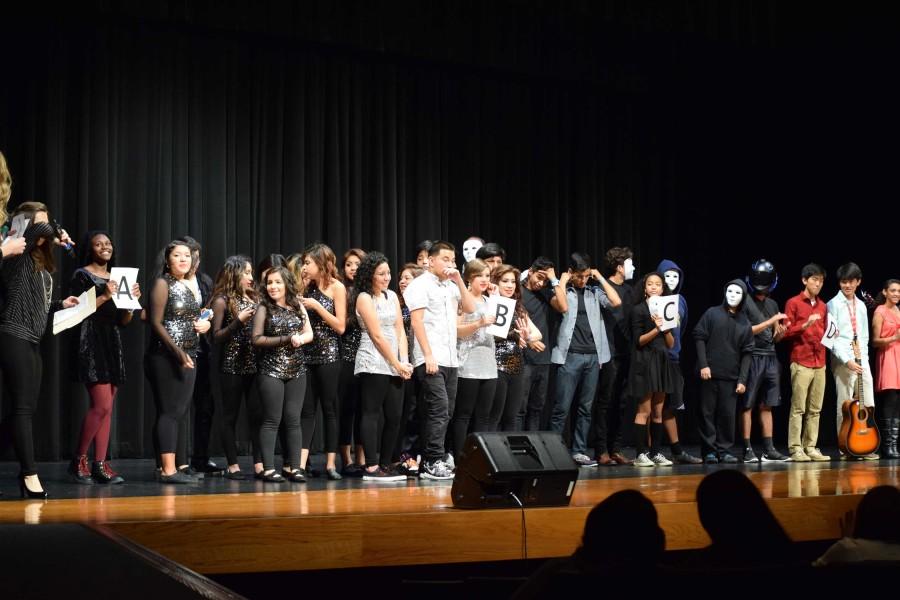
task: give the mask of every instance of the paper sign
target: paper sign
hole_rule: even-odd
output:
[[[829,350],[833,350],[834,342],[839,335],[839,331],[834,321],[829,320],[823,337],[820,343]]]
[[[54,313],[53,322],[53,334],[56,335],[60,332],[75,326],[81,323],[85,319],[96,312],[96,288],[92,287],[78,297],[79,304],[70,308],[59,310]]]
[[[663,332],[677,327],[679,323],[679,313],[678,309],[680,296],[676,294],[667,296],[652,296],[648,298],[648,305],[651,316],[662,316],[663,322],[660,328]]]
[[[485,329],[488,334],[503,338],[507,337],[511,325],[515,319],[515,314],[516,300],[497,295],[491,296],[488,302],[489,314],[494,314],[496,318],[495,323]]]
[[[24,214],[19,214],[14,217],[10,228],[11,234],[4,238],[3,243],[4,244],[10,239],[15,239],[22,238],[30,222],[30,219],[26,218]]]
[[[124,309],[133,310],[142,308],[138,299],[133,296],[131,289],[133,285],[137,280],[139,268],[113,267],[110,272],[110,281],[114,282],[118,285],[117,292],[112,298],[115,304],[118,309]]]

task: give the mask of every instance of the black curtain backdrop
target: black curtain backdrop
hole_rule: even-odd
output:
[[[773,3],[504,2],[327,2],[159,2],[135,8],[88,2],[75,14],[11,16],[0,42],[6,61],[0,105],[0,144],[14,176],[12,206],[29,199],[44,201],[74,236],[97,227],[111,230],[120,266],[138,266],[146,290],[156,253],[172,238],[188,232],[203,242],[203,269],[213,275],[227,255],[295,252],[320,239],[340,253],[352,246],[382,250],[398,273],[419,240],[442,238],[460,244],[471,233],[503,245],[511,263],[524,267],[542,253],[564,265],[568,252],[580,248],[598,259],[613,244],[634,247],[640,271],[652,270],[661,258],[672,258],[686,270],[686,292],[694,323],[706,307],[721,300],[721,286],[762,255],[777,263],[783,282],[775,294],[780,303],[799,290],[799,267],[819,260],[831,273],[824,296],[836,293],[833,271],[843,260],[857,260],[866,274],[865,288],[896,274],[886,237],[876,236],[880,215],[889,222],[896,188],[893,176],[896,91],[886,75],[896,53],[896,32],[876,14],[809,14]],[[87,401],[86,392],[67,375],[74,356],[63,335],[43,342],[45,376],[34,436],[42,460],[71,456]],[[149,456],[154,409],[142,370],[145,328],[136,322],[125,330],[129,380],[118,396],[111,447],[112,456]],[[54,282],[63,294],[75,263],[64,257]],[[826,407],[822,438],[833,437],[833,411]],[[694,350],[688,341],[682,366],[692,372]],[[787,412],[775,425],[783,438]],[[694,394],[696,379],[689,375],[688,398]],[[693,438],[691,418],[683,435]]]

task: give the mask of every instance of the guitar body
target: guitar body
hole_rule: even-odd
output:
[[[845,454],[855,458],[860,458],[873,453],[878,449],[880,442],[879,432],[876,426],[868,424],[868,409],[857,400],[845,401],[842,407],[843,420],[839,436],[839,448]]]

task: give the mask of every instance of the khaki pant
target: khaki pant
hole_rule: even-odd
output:
[[[824,398],[826,370],[824,367],[816,368],[805,367],[797,363],[791,363],[790,367],[792,391],[788,438],[789,451],[792,453],[799,449],[807,450],[816,447],[818,435],[820,414]]]
[[[839,435],[843,419],[842,408],[845,401],[853,399],[856,394],[857,376],[843,363],[832,362],[832,369],[836,386],[837,406],[837,431]],[[868,361],[863,361],[863,405],[874,409],[875,399],[872,376]]]

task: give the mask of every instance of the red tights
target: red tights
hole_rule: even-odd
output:
[[[106,460],[109,441],[113,403],[117,390],[116,385],[109,383],[90,383],[87,387],[91,400],[91,406],[84,419],[82,426],[80,441],[77,454],[86,455],[91,442],[95,441],[95,460],[102,461]]]

